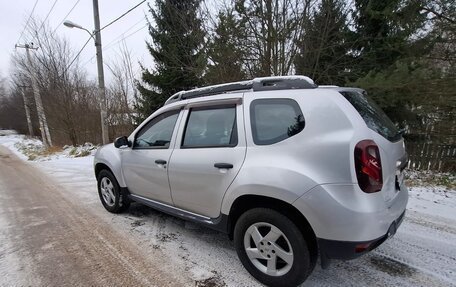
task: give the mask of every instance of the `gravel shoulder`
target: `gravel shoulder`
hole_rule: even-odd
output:
[[[149,256],[145,256],[140,248],[124,234],[117,232],[91,212],[75,194],[66,192],[35,167],[28,164],[0,146],[0,220],[1,224],[0,267],[1,284],[7,286],[177,286],[192,284],[191,279],[173,272],[172,266],[162,261],[163,255],[161,250],[156,250]]]

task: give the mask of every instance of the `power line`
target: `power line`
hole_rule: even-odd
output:
[[[53,32],[55,33],[56,31],[63,23],[75,8],[78,4],[80,1],[81,0],[77,0],[73,6],[68,13],[64,16],[62,20],[58,25]]]
[[[147,23],[146,25],[145,25],[131,33],[124,37],[123,37],[114,43],[106,47],[105,50],[108,50],[119,43],[120,42],[132,36],[143,29],[149,26],[148,25]]]
[[[112,41],[105,45],[106,47],[109,46],[120,38],[122,38],[125,34],[131,30],[139,24],[145,20],[143,19],[141,19],[141,20],[137,22],[133,25],[131,26],[121,34],[117,37],[112,40]]]
[[[38,34],[43,27],[46,21],[50,15],[53,10],[55,6],[58,1],[59,0],[55,0],[53,4],[47,14],[45,18],[42,22],[41,26],[40,27],[37,31],[36,33],[38,36]]]
[[[120,42],[134,35],[135,34],[148,26],[148,24],[147,24],[145,25],[131,33],[124,37],[123,37],[114,43],[113,42],[113,41],[111,42],[112,44],[108,45],[104,48],[101,50],[106,51],[117,45]],[[88,64],[95,56],[94,54],[88,61],[84,62],[81,66],[84,66]]]
[[[21,39],[23,35],[23,34],[27,27],[32,16],[34,12],[38,2],[40,1],[38,0],[36,0],[31,12],[21,33],[17,41],[16,41],[18,44]]]
[[[114,23],[119,20],[132,11],[138,7],[145,2],[147,1],[145,0],[142,1],[127,11],[123,14],[121,15],[117,18],[110,22],[100,29],[100,31],[101,31]]]
[[[65,74],[71,66],[76,60],[80,55],[92,38],[93,37],[89,37],[85,43],[73,59],[70,63],[65,69],[62,76],[66,75]]]
[[[119,20],[132,11],[138,7],[145,2],[147,1],[145,0],[142,1],[118,17],[101,28],[100,27],[100,31],[101,31]],[[80,55],[89,42],[92,38],[92,35],[86,42],[83,46],[70,63],[65,70],[64,73],[65,74],[66,72],[76,60]],[[134,32],[138,32],[140,30],[138,30]],[[141,29],[144,28],[143,26]],[[128,35],[131,36],[132,34]],[[55,0],[57,1],[59,0]]]

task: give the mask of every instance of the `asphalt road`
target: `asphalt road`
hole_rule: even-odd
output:
[[[61,192],[51,179],[36,168],[19,159],[0,145],[0,286],[184,286],[195,285],[190,279],[174,273],[172,267],[162,261],[163,255],[160,250],[156,250],[154,256],[144,256],[138,246],[106,224],[79,202]]]

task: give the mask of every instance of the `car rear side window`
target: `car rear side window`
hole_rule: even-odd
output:
[[[366,93],[361,91],[354,90],[352,91],[342,91],[340,92],[352,105],[358,112],[364,120],[367,126],[376,132],[390,141],[396,141],[400,140],[401,136],[400,132],[394,124],[378,105],[374,101],[368,97]]]
[[[238,141],[237,137],[236,118],[236,105],[224,105],[220,106],[195,108],[190,109],[188,118],[182,143],[182,148],[227,147],[232,147],[236,146]]]
[[[297,102],[291,99],[258,99],[253,101],[250,106],[250,115],[253,140],[256,145],[270,145],[282,141],[299,133],[304,129],[305,123],[302,112]]]

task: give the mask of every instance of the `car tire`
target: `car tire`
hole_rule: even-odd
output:
[[[112,213],[119,213],[124,211],[130,207],[130,201],[128,195],[123,193],[114,175],[110,171],[106,170],[101,170],[97,177],[98,192],[100,199],[105,209]]]
[[[237,221],[234,231],[234,241],[237,253],[242,263],[249,273],[259,281],[268,286],[296,286],[304,282],[313,269],[314,264],[312,264],[308,245],[300,229],[286,216],[272,209],[266,208],[254,208],[243,213]]]

